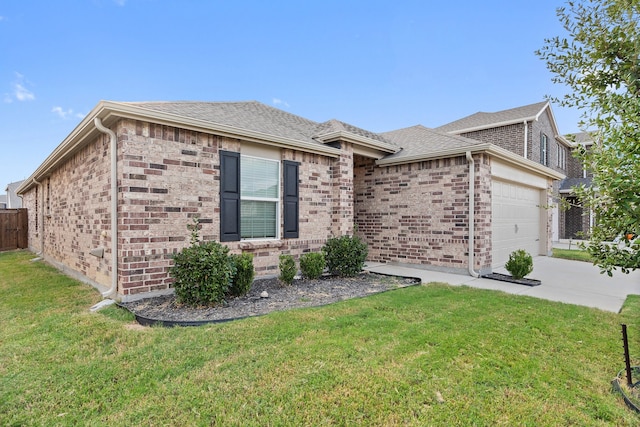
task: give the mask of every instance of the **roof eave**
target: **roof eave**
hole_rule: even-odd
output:
[[[457,130],[449,131],[446,133],[459,135],[465,133],[506,126],[520,123],[537,121],[542,114],[546,109],[550,107],[550,103],[546,102],[545,104],[535,115],[524,117],[483,125]],[[554,124],[554,128],[557,134],[557,128],[555,125],[555,118],[553,118],[553,113],[551,113]]]
[[[379,166],[393,166],[397,165],[437,159],[463,155],[467,152],[476,153],[486,151],[491,144],[486,143],[484,144],[480,144],[464,147],[460,147],[436,151],[432,152],[400,157],[384,158],[375,162]]]
[[[100,101],[96,106],[56,148],[31,175],[16,190],[17,194],[22,194],[31,188],[40,180],[47,177],[50,171],[84,145],[92,136],[99,133],[94,124],[94,118],[100,118],[107,125],[112,124],[115,118],[123,118],[146,121],[198,131],[222,135],[275,146],[294,149],[335,158],[339,157],[340,153],[339,149],[321,144],[312,143],[235,127],[148,109],[124,103],[109,101]]]
[[[398,158],[387,158],[376,161],[376,165],[383,167],[417,162],[464,155],[468,152],[472,154],[479,153],[486,153],[494,157],[507,161],[532,172],[543,175],[555,180],[565,179],[565,175],[552,169],[518,155],[495,145],[488,143],[451,149],[436,151],[431,153],[414,155]]]

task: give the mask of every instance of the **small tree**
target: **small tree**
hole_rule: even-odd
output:
[[[588,249],[596,265],[609,275],[618,267],[625,273],[640,267],[640,243],[627,239],[617,246],[606,242],[629,231],[637,234],[640,230],[640,118],[640,3],[636,0],[584,0],[568,2],[568,8],[559,8],[556,13],[569,36],[546,39],[544,47],[536,52],[546,63],[550,71],[554,74],[553,81],[567,86],[569,90],[564,96],[550,98],[562,106],[579,108],[582,112],[581,128],[593,130],[594,143],[590,150],[582,150],[579,155],[586,167],[593,175],[592,186],[576,188],[576,192],[587,208],[595,212],[596,224],[592,229]]]

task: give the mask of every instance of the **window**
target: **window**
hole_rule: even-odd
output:
[[[242,155],[236,152],[220,151],[220,241],[237,241],[243,239],[276,239],[280,237],[280,214],[281,210],[280,187],[280,162],[275,160]],[[290,161],[282,161],[283,174],[283,238],[298,238],[299,186],[299,163]]]
[[[278,237],[279,211],[280,166],[278,161],[245,156],[241,156],[240,164],[241,200],[240,227],[242,239],[262,239]]]
[[[557,143],[557,167],[558,167],[562,169],[566,169],[566,149],[559,143]]]
[[[541,131],[540,138],[540,163],[543,165],[548,166],[548,141],[547,136],[543,133]]]

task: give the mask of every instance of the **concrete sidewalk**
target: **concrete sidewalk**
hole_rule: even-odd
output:
[[[543,256],[534,257],[534,269],[528,278],[541,280],[542,284],[538,286],[532,287],[494,280],[481,278],[477,279],[469,275],[445,273],[391,264],[367,263],[366,270],[376,273],[419,278],[423,283],[434,282],[442,282],[457,286],[463,285],[483,289],[498,290],[517,295],[526,295],[549,300],[590,307],[613,312],[619,312],[628,294],[640,294],[640,271],[635,271],[627,275],[619,272],[614,273],[613,277],[600,274],[599,269],[588,262],[573,261]],[[509,274],[503,267],[494,271],[498,273]]]

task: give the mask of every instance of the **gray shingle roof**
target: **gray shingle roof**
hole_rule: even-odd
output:
[[[7,193],[6,200],[6,204],[7,208],[11,208],[13,209],[22,207],[22,199],[17,195],[16,191],[23,181],[22,180],[8,184],[6,189]]]
[[[121,103],[151,110],[172,114],[179,116],[237,128],[300,141],[322,145],[323,143],[315,139],[325,134],[340,131],[351,133],[381,142],[388,143],[383,137],[377,134],[337,120],[331,120],[323,123],[319,123],[255,101],[237,102],[183,102],[133,102]]]
[[[322,140],[322,136],[336,132],[346,132],[357,135],[377,141],[389,144],[390,142],[380,134],[369,131],[335,119],[330,120],[322,123],[317,126],[314,136]]]
[[[382,133],[381,135],[394,144],[402,148],[402,150],[384,158],[387,159],[398,159],[422,155],[426,156],[440,152],[450,150],[456,150],[464,151],[465,148],[482,145],[482,143],[472,139],[444,133],[433,129],[427,128],[421,125],[418,125],[410,127]]]
[[[565,135],[565,138],[577,144],[585,145],[589,145],[593,143],[594,141],[594,137],[591,132],[577,132],[579,133]]]
[[[590,187],[592,183],[592,178],[565,178],[560,185],[559,191],[564,192],[571,191],[574,187],[583,185],[586,187]]]
[[[492,127],[497,124],[503,123],[523,121],[536,116],[548,105],[547,101],[537,103],[510,109],[491,113],[483,112],[478,112],[474,114],[435,128],[437,131],[452,133],[461,133],[466,130],[471,129],[479,129]]]

